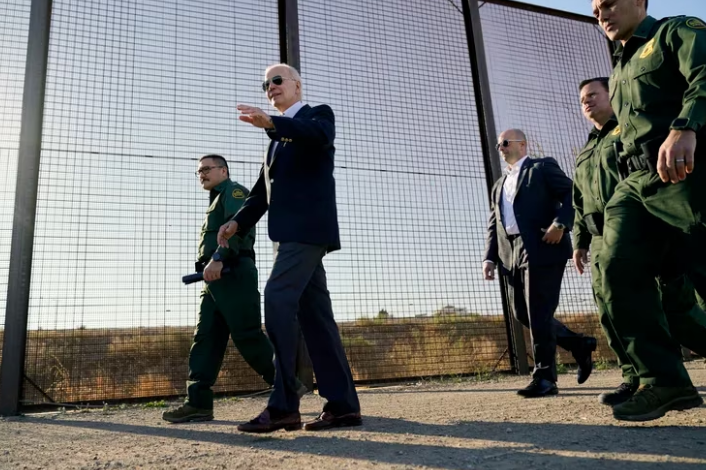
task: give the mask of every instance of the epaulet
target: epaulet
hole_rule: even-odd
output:
[[[673,23],[677,26],[684,26],[691,29],[700,30],[706,30],[706,23],[701,19],[696,17],[683,15],[664,18],[658,22],[661,26],[662,23]]]

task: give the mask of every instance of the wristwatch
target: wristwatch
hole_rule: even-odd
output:
[[[671,124],[670,128],[674,130],[678,130],[682,131],[687,130],[691,130],[695,132],[699,131],[701,126],[698,123],[691,119],[683,118],[676,118]]]
[[[565,230],[566,226],[565,225],[560,223],[554,222],[553,224],[557,229],[561,230]]]
[[[213,254],[213,255],[211,259],[215,262],[223,262],[225,258],[222,254],[217,251]]]

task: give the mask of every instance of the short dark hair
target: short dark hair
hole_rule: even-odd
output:
[[[647,11],[649,0],[645,0],[645,8]]]
[[[211,154],[203,156],[199,159],[199,163],[206,159],[211,159],[215,160],[218,164],[223,166],[226,168],[227,176],[230,176],[228,164],[226,160],[223,156],[215,154]]]
[[[607,77],[594,77],[596,78],[592,78],[584,80],[579,84],[579,91],[582,91],[584,87],[590,84],[591,83],[598,82],[602,84],[606,91],[609,91],[609,78]]]

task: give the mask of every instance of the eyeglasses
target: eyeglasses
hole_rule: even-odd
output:
[[[203,167],[198,169],[195,173],[196,176],[200,176],[201,174],[206,175],[213,169],[218,168],[224,168],[224,166],[205,166]]]
[[[510,144],[510,142],[526,142],[523,140],[506,140],[508,139],[504,140],[500,143],[496,144],[496,149],[498,149],[498,151],[501,147],[505,148],[509,146]]]
[[[290,78],[286,78],[279,75],[277,75],[269,79],[265,80],[262,84],[262,88],[264,92],[268,91],[271,83],[278,86],[282,85],[282,84],[284,80],[290,80],[297,81],[296,79]]]

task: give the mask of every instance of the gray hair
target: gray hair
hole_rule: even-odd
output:
[[[269,73],[271,69],[275,68],[280,67],[284,68],[288,70],[291,78],[299,82],[300,84],[300,91],[301,89],[300,98],[304,97],[303,96],[303,83],[301,77],[299,73],[295,68],[288,64],[284,63],[277,63],[279,64],[274,64],[267,67],[265,71],[265,77]]]

